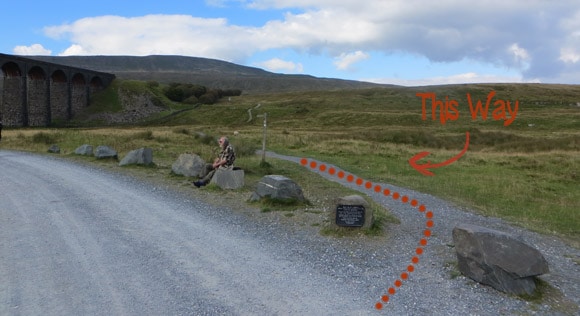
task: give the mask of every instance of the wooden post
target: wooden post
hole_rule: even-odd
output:
[[[265,163],[266,151],[266,145],[267,127],[267,113],[264,113],[263,133],[262,152],[262,163]]]

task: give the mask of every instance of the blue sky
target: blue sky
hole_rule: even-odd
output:
[[[415,0],[294,0],[119,1],[42,1],[18,0],[2,4],[0,53],[20,55],[180,55],[213,58],[281,73],[289,73],[396,84],[408,86],[476,82],[532,82],[580,84],[580,2],[568,0],[551,1],[543,0],[497,0],[474,2],[450,0],[429,1]]]

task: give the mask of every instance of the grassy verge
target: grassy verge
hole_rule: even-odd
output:
[[[154,149],[158,168],[167,168],[183,152],[195,152],[208,161],[214,154],[215,144],[209,139],[196,136],[198,131],[211,135],[232,135],[235,130],[241,135],[231,138],[238,151],[242,152],[239,162],[248,173],[249,184],[264,174],[255,158],[250,158],[252,150],[261,147],[263,119],[257,116],[268,112],[267,149],[294,156],[315,158],[330,163],[367,180],[386,182],[432,194],[484,215],[501,217],[530,229],[567,238],[575,246],[580,246],[580,113],[580,86],[518,84],[498,84],[403,88],[398,87],[366,90],[248,95],[237,97],[209,106],[201,106],[138,128],[50,129],[30,129],[8,130],[4,132],[2,147],[45,152],[49,143],[58,143],[66,154],[83,143],[109,145],[118,150],[121,156],[133,149],[146,146]],[[475,99],[483,100],[492,89],[496,91],[496,99],[519,101],[519,112],[511,125],[505,127],[503,120],[493,118],[493,102],[487,120],[479,116],[472,119],[466,98],[467,92]],[[414,94],[427,91],[436,93],[439,99],[452,98],[458,101],[459,118],[444,124],[428,115],[422,120],[421,100]],[[470,133],[469,149],[463,157],[451,165],[433,170],[436,175],[432,177],[423,176],[409,166],[408,160],[417,153],[427,151],[431,153],[424,161],[442,162],[458,154],[465,144],[466,132]],[[305,169],[299,166],[296,170],[290,165],[275,165],[273,171],[303,182],[313,181],[300,179]],[[321,195],[336,196],[323,190],[332,185],[325,181],[316,188]]]
[[[91,163],[114,170],[121,171],[148,178],[155,177],[155,181],[161,181],[174,186],[194,190],[190,183],[191,179],[173,174],[171,170],[172,163],[183,153],[196,153],[207,161],[211,160],[216,154],[216,137],[184,127],[167,127],[163,128],[112,128],[86,129],[51,129],[9,130],[4,132],[2,147],[12,149],[45,153],[50,144],[58,144],[64,157],[80,162]],[[297,164],[283,160],[271,159],[265,164],[261,164],[261,158],[254,154],[258,147],[254,141],[243,139],[231,139],[237,151],[236,165],[245,171],[245,186],[240,190],[225,193],[238,202],[242,201],[265,212],[281,213],[304,226],[319,227],[324,234],[338,236],[355,236],[361,234],[372,236],[379,236],[383,234],[383,225],[398,222],[384,207],[366,197],[373,210],[375,221],[371,229],[349,229],[333,230],[327,229],[330,212],[333,208],[337,197],[361,193],[331,182]],[[247,202],[250,196],[261,177],[271,174],[277,174],[289,177],[300,185],[307,200],[306,202],[264,200],[257,202]],[[117,149],[120,159],[131,150],[143,147],[154,148],[154,165],[145,167],[131,166],[120,168],[115,160],[98,160],[92,157],[74,155],[74,150],[82,144],[107,145]],[[207,193],[218,193],[222,197],[224,192],[216,186],[210,185],[200,189]]]

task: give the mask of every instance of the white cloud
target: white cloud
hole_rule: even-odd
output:
[[[340,70],[346,70],[350,69],[353,64],[365,59],[369,58],[369,55],[359,50],[355,52],[346,54],[347,53],[343,53],[339,56],[335,58],[334,65]]]
[[[129,18],[117,16],[105,16],[80,19],[71,24],[67,24],[45,28],[45,33],[49,36],[55,38],[68,38],[73,44],[61,54],[108,55],[135,55],[139,56],[156,54],[161,55],[184,55],[215,58],[227,60],[238,60],[243,59],[256,50],[244,42],[247,30],[234,26],[228,25],[226,19],[212,19],[200,18],[184,15],[147,15],[145,16]]]
[[[274,72],[278,72],[283,71],[281,72],[298,73],[303,73],[303,67],[301,63],[295,63],[290,61],[286,61],[278,58],[274,58],[272,59],[258,63],[256,65],[270,71]]]
[[[560,54],[559,59],[565,63],[570,64],[577,64],[580,60],[580,9],[574,15],[564,19],[562,19],[560,25],[563,30],[565,30],[565,34],[563,41],[564,43],[560,50]]]
[[[510,46],[508,50],[513,56],[514,60],[518,63],[522,63],[524,64],[529,62],[530,60],[530,56],[526,49],[520,47],[518,43],[515,43]]]
[[[560,52],[560,60],[567,63],[577,63],[580,59],[580,52],[573,48],[562,48]]]
[[[78,45],[74,44],[76,45],[72,45],[66,49],[66,50],[61,53],[58,54],[61,56],[82,55],[90,55],[89,53],[84,50],[82,46]]]
[[[30,46],[17,46],[13,49],[13,53],[17,55],[51,55],[52,51],[45,48],[40,44],[34,44]]]
[[[81,19],[69,24],[47,27],[44,32],[51,37],[68,39],[72,45],[60,54],[113,55],[174,54],[215,58],[242,63],[255,53],[275,49],[289,49],[316,55],[323,54],[335,58],[338,69],[346,69],[364,55],[343,55],[344,52],[373,51],[388,54],[394,52],[423,56],[434,62],[454,62],[466,59],[520,71],[526,80],[533,78],[556,78],[563,74],[580,82],[577,48],[580,44],[580,5],[576,0],[546,1],[493,0],[482,2],[447,0],[426,2],[417,0],[369,0],[363,3],[359,0],[207,0],[211,5],[244,4],[249,8],[270,9],[291,9],[280,19],[271,20],[260,26],[232,25],[226,19],[202,18],[185,15],[149,15],[138,17],[103,16]]]
[[[533,82],[538,83],[540,79],[525,80],[521,77],[515,77],[491,75],[479,74],[473,72],[469,72],[443,77],[435,77],[420,79],[410,79],[388,78],[378,78],[360,79],[363,81],[385,84],[391,84],[405,86],[420,86],[439,85],[452,84],[475,83],[510,83]]]

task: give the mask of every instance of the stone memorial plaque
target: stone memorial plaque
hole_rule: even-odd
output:
[[[336,225],[340,226],[349,227],[362,227],[365,222],[365,207],[362,205],[338,205],[336,209]]]

